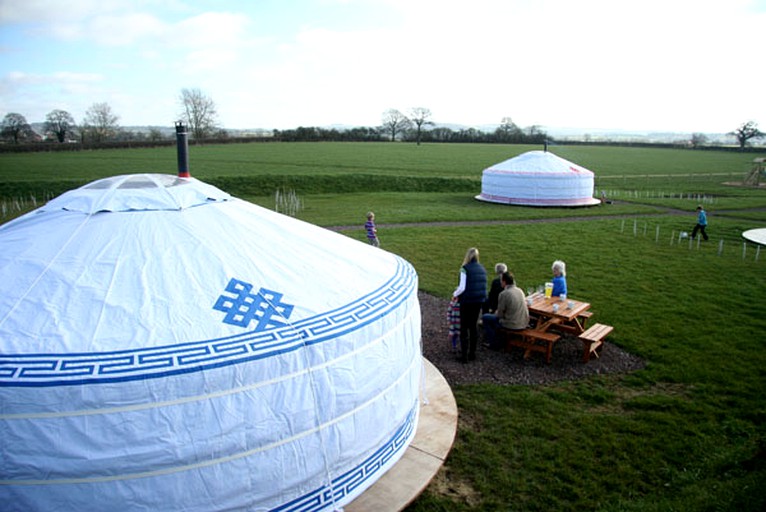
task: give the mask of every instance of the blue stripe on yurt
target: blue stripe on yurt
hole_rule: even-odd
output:
[[[376,290],[342,307],[285,326],[264,331],[252,331],[236,336],[158,347],[121,351],[63,354],[0,354],[0,387],[82,385],[158,378],[239,364],[296,350],[304,346],[326,342],[364,327],[394,311],[416,293],[417,275],[413,267],[402,259],[397,258],[397,268],[393,277]]]
[[[414,433],[416,413],[419,406],[417,399],[414,405],[403,422],[388,441],[383,444],[370,456],[354,468],[334,479],[331,485],[326,485],[316,489],[299,498],[275,508],[270,512],[306,512],[320,510],[334,506],[335,502],[340,501],[353,492],[361,485],[369,481],[379,478],[378,472],[383,469],[391,458],[409,445],[408,441]]]

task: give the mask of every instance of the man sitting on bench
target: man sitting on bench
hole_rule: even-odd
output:
[[[513,274],[505,272],[500,276],[503,289],[498,298],[498,305],[495,314],[486,314],[482,317],[484,329],[484,339],[491,350],[500,350],[504,347],[501,339],[498,343],[496,335],[497,328],[502,327],[509,330],[522,330],[527,328],[529,323],[529,315],[524,292],[516,286]]]

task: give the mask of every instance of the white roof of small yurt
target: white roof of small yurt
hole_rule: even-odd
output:
[[[413,437],[418,417],[418,393],[421,365],[417,275],[410,264],[392,253],[235,198],[196,179],[155,174],[108,177],[62,195],[46,205],[0,227],[0,438],[0,500],[30,511],[57,508],[106,510],[114,503],[130,503],[144,510],[298,509],[311,502],[314,510],[338,508],[358,495],[398,460]]]
[[[493,165],[482,172],[482,192],[475,198],[489,202],[534,206],[585,206],[599,204],[600,201],[594,198],[594,172],[560,157],[548,151],[530,151]]]

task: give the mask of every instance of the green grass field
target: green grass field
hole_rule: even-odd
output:
[[[406,257],[418,271],[421,290],[446,298],[451,293],[465,249],[476,245],[488,269],[497,261],[507,261],[523,288],[547,280],[552,260],[566,260],[571,294],[589,300],[600,321],[616,326],[610,341],[646,360],[646,369],[630,374],[600,376],[542,386],[461,385],[454,388],[460,415],[458,435],[440,478],[447,486],[431,485],[408,510],[414,511],[457,510],[759,511],[766,509],[766,266],[766,252],[742,241],[741,231],[766,225],[766,190],[746,189],[722,184],[742,179],[755,157],[763,155],[684,150],[553,146],[551,151],[597,172],[600,186],[618,201],[614,204],[583,209],[509,207],[476,201],[483,167],[534,148],[520,146],[299,143],[207,146],[190,148],[191,174],[246,200],[274,209],[276,187],[294,187],[304,204],[297,217],[322,226],[348,226],[343,232],[362,241],[364,213],[374,210],[383,248]],[[29,196],[45,197],[45,191],[110,175],[137,172],[175,173],[175,149],[136,150],[55,154],[0,155],[0,201],[7,205],[4,221],[33,206]],[[708,243],[677,243],[678,232],[692,230],[696,203],[705,203],[710,222]],[[447,226],[422,223],[470,221],[470,225]]]

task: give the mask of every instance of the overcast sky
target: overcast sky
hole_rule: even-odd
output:
[[[606,129],[641,131],[726,132],[751,119],[766,131],[766,0],[459,0],[0,0],[0,117],[14,111],[37,123],[52,109],[68,110],[79,123],[90,104],[108,102],[122,126],[161,125],[172,127],[180,112],[178,97],[182,88],[197,88],[215,101],[223,128],[282,128],[329,125],[378,126],[385,110],[395,108],[406,114],[414,107],[429,108],[434,122],[476,126],[496,124],[507,116],[522,127]]]

